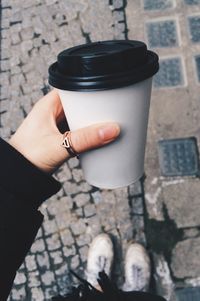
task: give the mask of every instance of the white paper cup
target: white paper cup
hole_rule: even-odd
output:
[[[117,122],[121,129],[120,135],[115,141],[100,148],[86,152],[80,155],[80,159],[85,178],[89,183],[97,187],[111,189],[126,186],[138,180],[144,174],[144,160],[147,129],[149,108],[153,75],[158,71],[159,66],[158,61],[158,57],[154,52],[148,51],[145,44],[139,41],[107,41],[82,45],[65,50],[58,55],[58,60],[49,67],[49,83],[53,86],[59,89],[59,93],[69,126],[71,131],[94,124],[106,122]]]
[[[150,98],[151,94],[152,78],[140,82],[123,88],[109,90],[90,92],[78,92],[72,91],[58,90],[69,126],[72,131],[84,127],[97,123],[113,121],[119,123],[121,130],[120,137],[115,141],[101,148],[89,151],[80,155],[80,159],[85,178],[89,183],[97,187],[111,189],[126,186],[138,180],[144,174],[144,158]]]

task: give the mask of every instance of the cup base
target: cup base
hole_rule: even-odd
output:
[[[112,184],[109,185],[105,184],[105,185],[86,178],[86,181],[91,185],[98,188],[105,189],[116,189],[126,187],[137,182],[138,181],[143,177],[144,173],[144,171],[140,176],[133,180],[121,183],[122,184],[116,184],[118,185]]]

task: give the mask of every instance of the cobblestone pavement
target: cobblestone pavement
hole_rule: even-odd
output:
[[[112,39],[137,39],[146,41],[150,48],[156,49],[160,56],[160,70],[154,81],[146,158],[146,179],[126,188],[114,190],[100,190],[91,186],[85,182],[78,160],[74,158],[65,163],[54,176],[64,184],[59,193],[48,200],[41,207],[45,220],[31,249],[17,275],[9,301],[23,300],[42,301],[50,300],[52,295],[67,292],[69,286],[77,281],[68,274],[70,268],[82,275],[86,264],[88,245],[98,233],[107,232],[112,236],[115,245],[116,257],[113,276],[120,286],[123,282],[123,259],[128,243],[133,239],[145,245],[151,254],[153,267],[152,288],[169,300],[175,300],[184,294],[182,288],[200,286],[200,223],[199,178],[198,152],[200,129],[199,123],[200,67],[200,0],[99,0],[95,1],[91,0],[1,0],[1,78],[0,125],[1,137],[7,140],[40,97],[48,92],[47,71],[49,64],[54,61],[58,52],[68,47],[92,41]],[[171,139],[185,138],[184,144],[173,140],[173,147],[167,146]],[[159,149],[159,140],[165,140],[167,148]],[[191,141],[196,145],[191,147],[187,139],[191,136],[197,138]],[[172,171],[173,176],[166,176]],[[188,163],[181,167],[183,161]],[[187,177],[189,168],[191,176]],[[159,161],[160,156],[165,159]]]

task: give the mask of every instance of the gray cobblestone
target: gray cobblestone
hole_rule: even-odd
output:
[[[72,267],[70,268],[76,270],[78,267],[80,263],[80,260],[78,255],[76,255],[72,257],[70,266]]]
[[[29,272],[28,275],[28,281],[29,287],[38,287],[40,286],[39,271],[35,271],[33,272]]]
[[[84,212],[86,218],[87,216],[87,218],[92,216],[96,214],[96,208],[93,204],[89,204],[84,207]]]
[[[81,235],[80,235],[77,241],[77,245],[80,247],[85,246],[83,245],[88,245],[91,241],[91,236],[89,234],[85,233]]]
[[[50,237],[46,238],[47,246],[48,250],[51,250],[49,251],[58,249],[62,246],[61,245],[58,234],[56,234],[58,233],[54,234]]]
[[[41,275],[41,278],[44,285],[48,286],[53,285],[54,281],[55,283],[55,278],[53,273],[49,271]]]
[[[79,220],[71,224],[70,227],[74,235],[79,235],[83,233],[85,233],[86,229],[86,226],[83,220],[79,219]]]
[[[76,167],[78,167],[79,163],[79,160],[75,157],[76,158],[71,158],[68,162],[69,167],[72,169]]]
[[[143,214],[144,212],[143,203],[143,199],[141,198],[132,198],[131,201],[131,209],[133,210],[131,210],[133,214]]]
[[[15,287],[12,292],[12,296],[13,300],[25,300],[26,296],[26,293],[24,285],[23,287],[16,289]]]
[[[39,266],[40,267],[44,269],[44,268],[49,269],[50,267],[50,263],[48,254],[45,250],[45,252],[40,253],[42,254],[37,254],[36,257],[37,262]]]
[[[20,285],[26,283],[26,279],[27,280],[24,273],[22,272],[18,272],[16,275],[14,283],[16,284],[14,285]]]
[[[92,198],[95,204],[97,205],[103,201],[102,195],[100,191],[96,191],[93,193],[91,193]]]
[[[80,208],[76,209],[76,214],[77,216],[82,218],[83,216],[84,218],[83,208]]]
[[[56,220],[56,222],[60,230],[64,229],[69,225],[70,221],[69,222],[70,217],[69,212],[64,211],[62,212],[61,212],[55,216]]]
[[[37,288],[33,287],[31,290],[32,298],[33,301],[43,301],[44,299],[44,295],[41,288]]]
[[[51,251],[50,256],[52,260],[54,265],[61,264],[63,261],[63,256],[61,251],[54,251],[56,252],[52,252]]]
[[[31,251],[32,253],[41,252],[45,251],[45,247],[44,242],[42,239],[37,239],[33,244],[31,248]]]
[[[90,198],[89,194],[83,193],[79,193],[81,194],[77,194],[74,198],[74,200],[77,206],[80,207],[84,206],[89,202]]]
[[[74,242],[74,238],[72,236],[71,231],[70,233],[69,229],[66,229],[60,232],[61,235],[61,239],[64,245],[67,246],[71,246]]]
[[[56,232],[57,230],[57,226],[55,220],[53,219],[54,220],[49,220],[44,223],[43,226],[45,235],[49,235]]]
[[[76,250],[74,246],[74,245],[70,247],[64,247],[63,250],[64,255],[67,257],[71,256],[76,254]]]
[[[26,266],[28,271],[33,271],[37,269],[36,261],[35,259],[35,255],[28,255],[26,258],[25,263],[26,261]]]
[[[83,171],[80,169],[74,168],[72,171],[72,173],[74,180],[78,183],[83,180]]]

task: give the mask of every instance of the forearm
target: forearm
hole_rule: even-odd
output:
[[[42,202],[60,189],[60,184],[51,177],[45,174],[36,168],[20,154],[8,144],[0,138],[0,242],[0,291],[1,301],[7,300],[16,272],[22,263],[33,242],[35,237],[42,222],[43,218],[42,214],[37,209]]]

